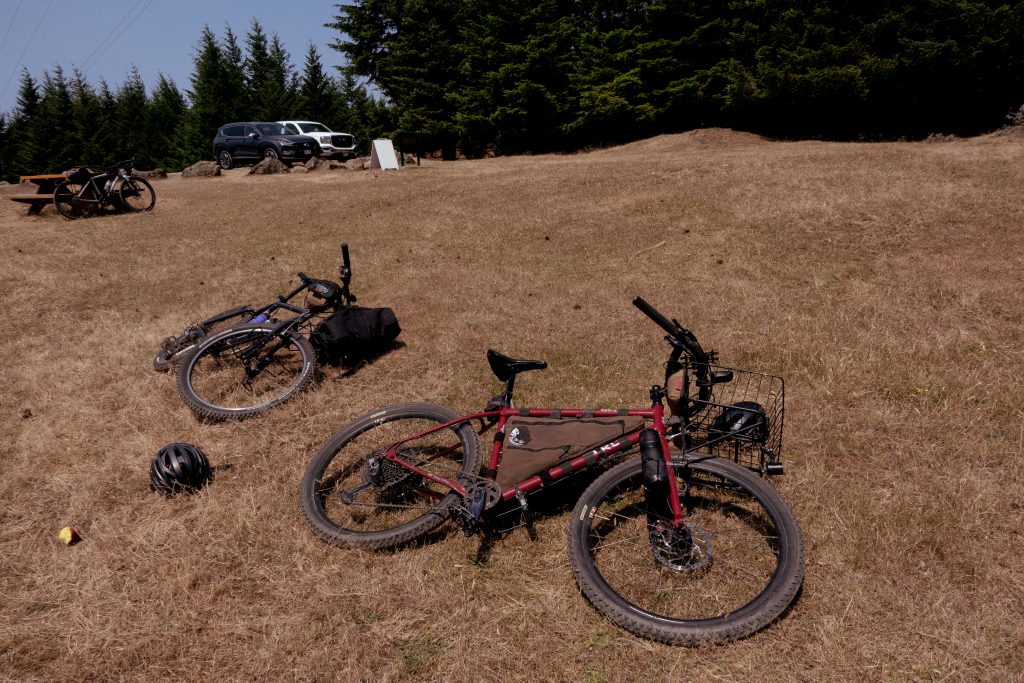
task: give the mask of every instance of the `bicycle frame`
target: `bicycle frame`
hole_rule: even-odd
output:
[[[387,448],[384,457],[421,476],[462,496],[466,495],[467,489],[458,482],[431,473],[399,457],[398,452],[403,444],[458,425],[479,420],[489,421],[497,426],[489,461],[484,471],[485,479],[494,482],[502,459],[505,429],[508,420],[513,417],[538,417],[575,418],[633,416],[645,418],[645,424],[619,437],[613,438],[583,454],[545,469],[501,491],[502,501],[527,494],[574,473],[595,465],[617,454],[631,449],[639,444],[640,435],[649,419],[658,434],[666,467],[671,459],[664,420],[664,407],[659,399],[650,409],[590,409],[586,408],[522,409],[508,407],[471,414],[408,437],[392,444]],[[668,477],[670,504],[675,524],[682,522],[682,513],[674,477]],[[432,460],[444,456],[446,451],[433,455]],[[433,492],[432,497],[441,497]]]

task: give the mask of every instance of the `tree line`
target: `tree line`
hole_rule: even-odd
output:
[[[175,170],[211,155],[210,142],[217,127],[229,121],[298,118],[318,120],[356,136],[358,143],[404,130],[422,131],[446,157],[569,151],[706,126],[725,126],[778,137],[858,140],[920,138],[933,133],[969,135],[995,128],[1024,102],[1024,4],[990,0],[864,0],[802,0],[786,3],[758,0],[355,0],[339,5],[328,25],[339,32],[331,47],[347,59],[337,78],[325,72],[317,49],[310,45],[300,72],[293,67],[282,43],[254,20],[242,41],[228,27],[220,38],[206,26],[198,42],[188,91],[162,76],[149,94],[134,69],[121,87],[91,86],[82,74],[56,68],[37,81],[23,69],[15,110],[0,116],[0,173],[5,177],[135,157],[141,165]],[[372,96],[362,82],[372,83],[380,97]]]
[[[450,156],[457,148],[466,154],[535,152],[578,149],[706,126],[724,126],[786,138],[867,139],[920,138],[932,133],[973,134],[998,127],[1007,113],[1024,103],[1024,4],[994,0],[799,0],[793,3],[764,0],[358,0],[340,7],[331,25],[343,35],[333,46],[347,56],[351,71],[371,79],[394,107],[398,128],[428,130],[445,143]]]
[[[354,74],[332,75],[324,68],[319,50],[310,44],[300,73],[291,63],[290,56],[276,34],[268,35],[255,18],[242,40],[228,26],[220,38],[208,26],[203,29],[196,48],[189,89],[183,92],[172,80],[162,75],[149,93],[136,69],[130,69],[126,81],[115,89],[103,80],[95,88],[78,69],[67,74],[60,65],[37,80],[23,68],[14,111],[0,115],[0,179],[13,180],[19,175],[62,171],[79,164],[99,169],[120,159],[135,158],[137,168],[177,171],[201,159],[212,159],[212,139],[218,127],[231,121],[305,119],[316,120],[353,135],[362,145],[391,127],[391,109],[358,83]]]

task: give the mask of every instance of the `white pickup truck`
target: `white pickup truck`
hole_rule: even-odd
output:
[[[319,156],[324,158],[345,160],[356,156],[354,136],[344,133],[334,132],[323,124],[318,122],[293,120],[276,122],[286,127],[291,134],[307,135],[318,142],[321,150]]]

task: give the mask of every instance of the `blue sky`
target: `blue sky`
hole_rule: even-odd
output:
[[[118,0],[0,0],[0,112],[10,112],[15,106],[22,65],[41,83],[43,73],[59,65],[69,74],[74,66],[84,71],[89,83],[96,87],[104,78],[113,89],[123,84],[132,65],[137,68],[148,90],[155,86],[160,73],[173,80],[182,91],[188,89],[196,47],[203,25],[207,24],[221,38],[227,23],[242,43],[254,17],[260,22],[268,36],[276,32],[290,55],[293,66],[300,71],[310,42],[318,48],[325,68],[331,72],[343,62],[341,54],[327,46],[340,35],[322,26],[336,15],[338,0]]]

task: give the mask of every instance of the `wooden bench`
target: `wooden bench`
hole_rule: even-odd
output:
[[[7,199],[16,202],[30,204],[29,215],[39,214],[43,207],[53,202],[54,190],[59,183],[67,178],[61,173],[59,174],[45,174],[20,176],[20,183],[33,183],[37,189],[36,194],[28,194],[6,195]]]

